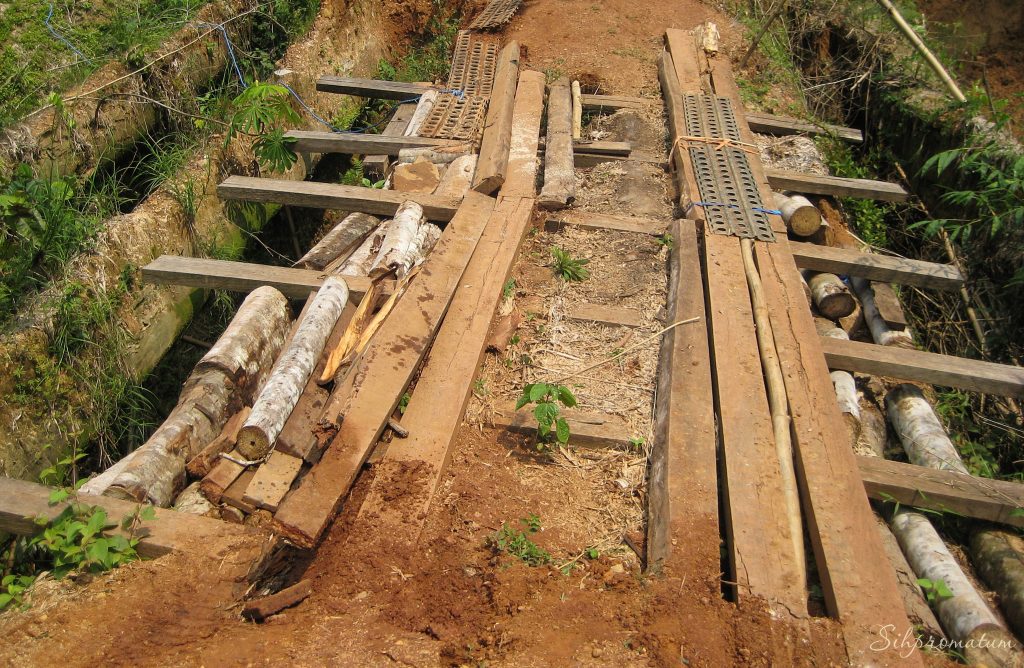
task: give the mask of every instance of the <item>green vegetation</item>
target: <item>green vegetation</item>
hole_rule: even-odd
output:
[[[542,383],[532,383],[524,386],[522,394],[515,405],[517,411],[530,404],[534,404],[534,416],[538,424],[538,449],[544,449],[553,439],[563,445],[568,442],[570,435],[570,428],[567,421],[560,414],[559,404],[567,408],[571,408],[577,406],[577,400],[571,391],[563,385]]]
[[[865,198],[839,198],[842,206],[854,231],[866,242],[877,247],[884,248],[888,245],[887,228],[887,220],[891,214],[891,206]],[[847,143],[836,137],[824,135],[817,138],[816,143],[833,175],[848,178],[876,178],[875,170],[872,165],[881,164],[882,160],[878,154],[863,156],[856,156]]]
[[[554,270],[564,281],[571,282],[576,282],[583,281],[589,278],[589,271],[583,266],[589,263],[589,259],[585,258],[574,258],[561,248],[557,247],[552,247],[551,254],[554,260],[553,265]]]
[[[948,587],[944,580],[933,580],[925,578],[918,578],[917,583],[921,588],[930,604],[934,604],[953,597],[953,593]]]
[[[541,522],[539,516],[533,514],[519,520],[520,524],[526,527],[526,532],[504,523],[500,529],[488,538],[489,545],[496,551],[516,558],[532,567],[550,564],[552,560],[552,555],[532,541],[527,534],[535,534],[541,530]]]
[[[285,124],[296,125],[301,119],[293,108],[291,95],[287,89],[280,85],[256,82],[250,85],[235,98],[232,104],[233,111],[225,138],[225,147],[236,136],[241,133],[256,135],[253,150],[263,169],[275,172],[285,172],[293,166],[298,157],[292,146],[297,139],[285,136]]]
[[[382,59],[378,64],[378,77],[385,80],[412,82],[434,82],[442,80],[448,73],[452,54],[459,27],[460,17],[457,13],[447,10],[439,0],[434,0],[433,13],[422,39],[412,45],[410,51],[395,64]]]

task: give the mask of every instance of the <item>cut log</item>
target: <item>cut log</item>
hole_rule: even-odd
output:
[[[433,194],[458,199],[464,197],[470,188],[476,168],[477,158],[475,154],[459,156],[450,164]]]
[[[792,194],[774,193],[775,207],[780,210],[783,219],[789,231],[801,237],[809,237],[818,231],[824,223],[821,214],[808,199],[800,195]]]
[[[432,110],[436,102],[438,96],[438,92],[435,88],[426,91],[420,95],[415,111],[404,133],[405,137],[413,137],[417,136],[420,129]]]
[[[830,375],[836,395],[840,410],[843,414],[850,438],[851,446],[855,449],[862,430],[860,406],[855,380],[849,372],[840,370],[830,371]],[[820,326],[817,318],[816,325],[821,336],[830,338],[847,339],[846,331],[836,327],[829,321],[823,321]]]
[[[207,475],[222,453],[231,451],[235,446],[239,431],[248,417],[251,410],[248,406],[244,406],[241,410],[233,415],[228,421],[220,434],[187,463],[186,469],[189,475],[195,478],[201,478]]]
[[[572,113],[572,139],[576,140],[581,139],[582,133],[582,96],[580,84],[578,80],[574,80],[571,85]]]
[[[938,642],[945,638],[942,628],[928,604],[917,581],[916,573],[908,563],[895,537],[887,524],[882,518],[878,517],[878,526],[885,552],[895,570],[899,587],[908,615],[918,634],[926,641]]]
[[[412,201],[407,201],[400,206],[387,230],[378,253],[370,268],[369,275],[373,278],[385,275],[394,271],[400,276],[404,276],[412,266],[416,259],[416,237],[424,218],[422,206]]]
[[[238,436],[237,448],[246,459],[254,460],[263,457],[268,453],[304,389],[329,336],[348,301],[348,287],[341,277],[329,277],[318,291],[287,348],[280,357],[269,375],[266,385],[253,403],[252,410]]]
[[[860,302],[864,319],[872,335],[873,340],[880,345],[901,347],[913,349],[914,345],[913,339],[909,331],[894,330],[889,327],[881,316],[874,301],[874,293],[870,283],[864,279],[852,276],[849,283]]]
[[[417,233],[414,243],[414,250],[416,261],[420,261],[428,255],[440,238],[442,231],[440,227],[432,223],[426,222],[421,225]],[[399,278],[403,277],[408,272],[400,271]]]
[[[856,454],[874,456],[883,459],[888,440],[888,433],[886,419],[882,412],[873,402],[865,400],[860,406],[860,428],[855,447]]]
[[[812,295],[812,300],[820,313],[831,320],[837,320],[851,314],[856,308],[856,300],[846,285],[838,276],[828,273],[811,273],[805,276]]]
[[[312,582],[308,580],[303,580],[272,595],[246,602],[241,614],[244,618],[254,621],[261,621],[285,609],[298,604],[312,593]]]
[[[512,115],[517,84],[520,53],[519,42],[511,41],[499,53],[495,73],[494,82],[487,110],[477,169],[474,179],[473,190],[488,195],[493,194],[500,189],[506,179],[511,137]]]
[[[368,275],[371,268],[381,249],[384,240],[393,222],[388,219],[369,235],[363,242],[345,261],[335,272],[339,274],[356,277]],[[332,268],[328,267],[328,271]]]
[[[574,199],[576,190],[572,130],[572,101],[569,80],[563,77],[549,87],[544,167],[544,185],[538,200],[540,207],[548,209],[561,209],[571,204]]]
[[[909,384],[902,384],[890,391],[886,397],[886,408],[888,417],[903,445],[911,462],[918,465],[937,469],[969,473],[960,456],[930,404],[917,387]]]
[[[977,572],[988,585],[999,594],[999,604],[1009,624],[1018,636],[1024,635],[1024,541],[1020,536],[992,528],[983,528],[972,533],[970,544],[971,560]]]
[[[262,385],[285,340],[290,322],[287,301],[275,288],[263,287],[252,292],[243,303],[225,332],[199,362],[186,382],[177,406],[146,443],[133,454],[132,459],[104,493],[110,496],[167,507],[184,484],[186,462],[196,455],[200,449],[218,436],[231,415],[250,402]]]
[[[330,264],[346,258],[365,240],[370,233],[380,225],[380,219],[360,212],[356,212],[348,215],[329,232],[294,265],[298,267],[322,271]]]
[[[204,516],[217,517],[219,514],[215,506],[201,493],[200,486],[200,482],[196,481],[184,489],[177,497],[173,505],[173,510],[180,512]]]

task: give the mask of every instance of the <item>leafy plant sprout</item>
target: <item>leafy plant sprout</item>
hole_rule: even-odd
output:
[[[589,263],[589,259],[585,258],[574,258],[562,249],[556,246],[551,248],[551,253],[554,259],[553,267],[555,272],[565,281],[570,282],[578,282],[583,281],[589,278],[589,271],[583,266]]]
[[[516,411],[531,403],[534,404],[534,416],[538,424],[538,449],[544,449],[553,440],[563,445],[568,442],[570,435],[570,428],[567,421],[560,414],[559,404],[564,407],[571,408],[577,406],[577,400],[571,391],[563,385],[542,383],[532,383],[524,386],[522,395],[516,403]]]

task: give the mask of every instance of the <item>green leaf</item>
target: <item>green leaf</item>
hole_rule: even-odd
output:
[[[554,403],[548,402],[539,402],[534,409],[534,415],[537,420],[539,425],[543,426],[550,427],[559,413],[559,409]]]
[[[531,402],[530,398],[528,394],[528,390],[529,389],[525,390],[523,395],[521,395],[517,401],[515,408],[518,411],[526,405]],[[527,386],[528,389],[531,386]]]
[[[9,594],[5,593],[0,593],[0,610],[5,609],[15,598]]]
[[[156,511],[154,505],[144,505],[139,514],[140,520],[148,521],[156,519]]]
[[[557,387],[558,398],[565,407],[572,408],[578,404],[576,398],[569,388],[561,385]]]
[[[529,386],[529,397],[530,401],[535,402],[539,401],[549,393],[548,384],[540,383]]]
[[[556,421],[556,437],[559,443],[565,444],[568,442],[570,435],[570,429],[568,424],[564,418],[558,417]]]
[[[49,497],[49,505],[55,505],[64,501],[70,496],[69,491],[63,488],[58,488],[51,491]]]

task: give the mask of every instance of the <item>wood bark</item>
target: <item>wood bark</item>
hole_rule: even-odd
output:
[[[879,345],[914,348],[913,339],[909,331],[894,330],[889,327],[879,312],[874,300],[874,293],[869,281],[856,277],[851,277],[850,284],[860,303],[863,316],[874,341]]]
[[[188,474],[194,478],[201,478],[207,475],[222,453],[231,451],[235,446],[239,431],[250,414],[251,408],[245,405],[241,410],[234,414],[225,425],[220,434],[189,461],[186,467]]]
[[[416,109],[403,135],[409,137],[417,136],[422,125],[429,115],[435,104],[438,96],[438,92],[435,88],[422,93],[417,103]]]
[[[946,637],[939,623],[931,609],[917,582],[917,575],[908,562],[889,526],[881,517],[877,517],[878,527],[886,554],[895,570],[900,591],[910,619],[918,633],[927,641],[938,642]]]
[[[335,273],[348,276],[367,276],[382,246],[385,237],[392,224],[392,220],[387,220],[371,233],[355,251],[336,269]],[[333,268],[329,267],[325,270],[329,271]]]
[[[327,279],[317,293],[287,348],[281,355],[270,374],[266,384],[254,403],[250,414],[239,434],[236,448],[248,459],[253,460],[263,457],[268,453],[300,396],[332,330],[348,301],[348,286],[342,278],[332,276]]]
[[[413,201],[407,201],[400,206],[386,232],[379,251],[371,266],[369,273],[371,277],[381,276],[394,271],[399,276],[404,276],[411,267],[416,258],[416,240],[418,231],[424,221],[423,208]]]
[[[196,366],[185,385],[176,408],[145,444],[134,453],[130,461],[105,491],[105,495],[167,507],[184,484],[186,463],[203,447],[219,435],[230,416],[250,401],[260,389],[285,340],[290,322],[287,299],[274,288],[260,287],[247,297],[224,333]]]
[[[580,84],[578,80],[574,80],[571,85],[572,111],[572,138],[575,140],[581,139],[582,133],[582,97]]]
[[[456,198],[464,197],[470,188],[476,168],[477,158],[476,154],[471,154],[458,157],[449,165],[433,194]]]
[[[179,512],[215,517],[219,515],[216,508],[201,492],[200,487],[200,482],[196,481],[184,489],[177,497],[173,505],[173,509]]]
[[[806,279],[811,291],[813,301],[820,313],[834,321],[852,314],[856,307],[856,301],[849,289],[838,276],[830,273],[811,273]]]
[[[312,580],[303,580],[298,583],[269,596],[248,601],[243,608],[242,617],[254,621],[261,621],[287,608],[298,604],[312,593]]]
[[[780,211],[783,219],[790,232],[802,237],[809,237],[818,231],[823,224],[822,216],[815,206],[806,198],[800,195],[792,194],[774,193],[774,200],[776,208]]]
[[[886,407],[888,418],[898,435],[911,462],[918,465],[937,469],[969,473],[960,456],[930,404],[917,387],[909,384],[901,384],[889,392],[886,398]]]
[[[873,402],[865,401],[860,405],[860,428],[855,448],[856,453],[883,458],[888,440],[888,431],[885,417]]]
[[[973,533],[970,540],[970,555],[975,568],[984,581],[998,593],[1000,606],[1011,627],[1018,636],[1024,636],[1024,541],[1020,536],[994,528],[983,528]]]
[[[488,105],[479,155],[477,171],[474,177],[473,190],[484,194],[491,195],[498,191],[504,183],[506,179],[511,141],[512,115],[517,84],[520,55],[520,49],[518,41],[510,41],[499,54],[495,72],[494,84]]]
[[[576,183],[575,178],[572,133],[572,105],[569,80],[563,77],[549,86],[546,140],[544,164],[544,184],[537,203],[544,209],[560,209],[570,205],[575,198]]]
[[[331,230],[294,265],[298,267],[321,271],[334,262],[345,259],[357,249],[372,231],[380,225],[380,219],[360,212],[355,212],[348,215]]]
[[[440,227],[432,223],[426,222],[420,226],[414,241],[414,253],[413,257],[415,262],[422,261],[430,252],[440,238],[442,231]],[[397,277],[401,278],[407,274],[407,270],[400,269]]]

